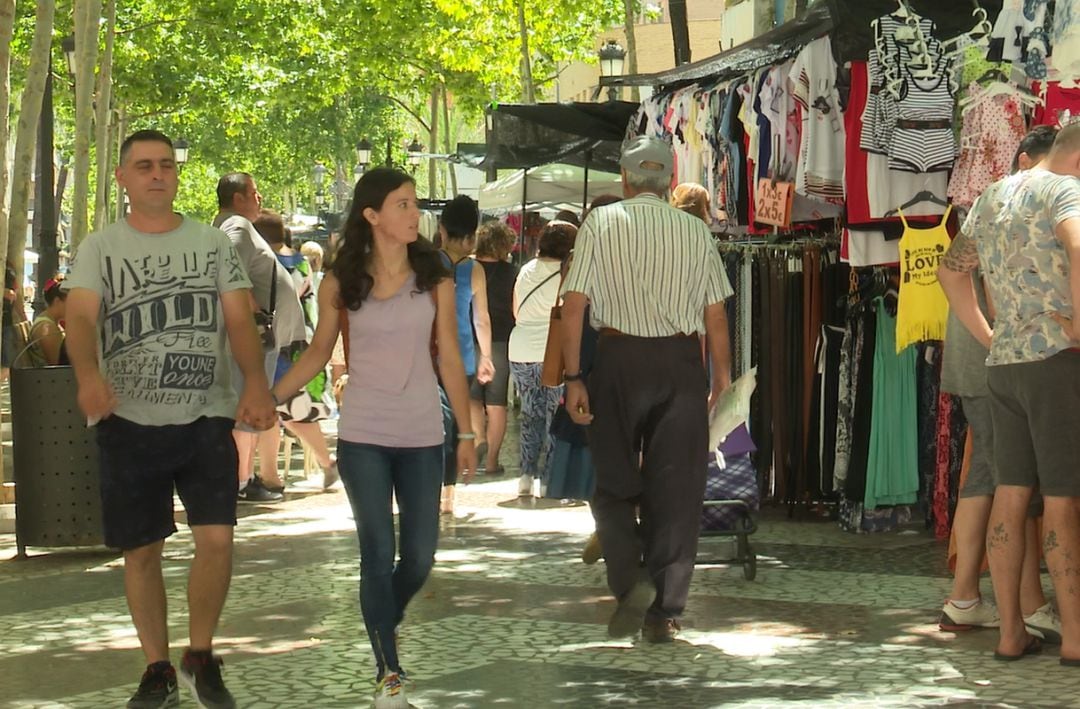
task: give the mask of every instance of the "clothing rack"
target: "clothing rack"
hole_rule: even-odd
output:
[[[823,499],[820,481],[822,438],[817,432],[820,427],[818,374],[815,358],[822,325],[841,326],[844,318],[843,294],[847,291],[848,267],[840,263],[837,239],[829,235],[785,243],[734,241],[717,244],[736,293],[727,303],[733,358],[733,376],[740,376],[752,366],[758,366],[758,387],[751,402],[750,428],[758,448],[755,459],[762,498],[793,505],[798,501]]]

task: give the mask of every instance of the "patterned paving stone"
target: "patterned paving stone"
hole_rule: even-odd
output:
[[[461,487],[458,516],[443,521],[436,571],[415,601],[402,628],[402,658],[411,675],[410,698],[414,707],[763,707],[1080,706],[1080,674],[1059,667],[1054,652],[1007,666],[990,660],[995,637],[992,631],[953,636],[936,630],[936,613],[949,584],[943,567],[944,547],[918,529],[890,535],[848,535],[821,520],[788,520],[784,510],[766,512],[753,543],[760,557],[758,580],[746,582],[738,566],[702,566],[696,572],[682,641],[667,647],[608,641],[604,628],[613,605],[605,590],[604,565],[583,566],[577,556],[592,524],[587,508],[518,504],[514,477]],[[244,708],[369,707],[373,671],[357,603],[358,566],[355,533],[343,492],[327,493],[296,492],[282,506],[246,509],[238,530],[234,581],[216,644],[226,661],[225,677]],[[122,560],[102,550],[38,551],[30,561],[11,561],[14,539],[0,535],[0,708],[58,707],[80,709],[121,706],[139,678],[142,662],[122,592]],[[186,635],[185,579],[193,548],[184,528],[166,546],[165,568],[173,645],[181,648]]]

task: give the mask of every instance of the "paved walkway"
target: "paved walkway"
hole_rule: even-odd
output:
[[[605,590],[603,563],[585,567],[577,556],[593,524],[586,507],[519,503],[513,470],[507,478],[468,486],[459,494],[458,517],[444,520],[436,570],[413,604],[404,626],[401,657],[414,680],[409,697],[415,708],[532,707],[897,706],[1080,706],[1080,672],[1059,667],[1055,652],[1009,665],[992,661],[993,631],[954,636],[936,630],[937,611],[948,586],[942,561],[945,549],[920,530],[877,536],[848,536],[826,521],[789,521],[777,511],[767,513],[753,542],[760,559],[757,580],[745,581],[740,567],[701,566],[696,573],[682,641],[667,647],[608,641],[604,627],[614,605]],[[283,505],[242,509],[233,585],[216,646],[226,659],[225,678],[243,708],[369,707],[372,664],[357,607],[357,544],[343,491],[326,492],[294,490]],[[122,593],[122,563],[115,554],[99,550],[36,551],[30,560],[14,560],[14,536],[0,534],[0,707],[121,708],[144,667]],[[192,550],[190,534],[183,528],[167,545],[166,574],[175,648],[185,645],[185,577]],[[728,554],[727,541],[709,540],[715,556]]]

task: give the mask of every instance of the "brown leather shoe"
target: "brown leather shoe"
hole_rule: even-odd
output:
[[[647,617],[642,627],[642,636],[648,643],[669,643],[674,641],[681,628],[677,621],[673,618],[661,618]]]

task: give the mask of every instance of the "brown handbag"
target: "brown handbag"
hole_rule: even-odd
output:
[[[558,295],[557,300],[551,311],[548,334],[542,367],[541,382],[543,386],[556,387],[563,384],[564,370],[563,341],[561,319],[561,306],[558,302]],[[559,294],[562,289],[563,278],[560,278]]]
[[[563,384],[564,368],[563,345],[562,346],[561,306],[557,305],[552,308],[550,319],[549,329],[542,367],[542,374],[541,381],[544,386],[551,387],[556,387]]]

